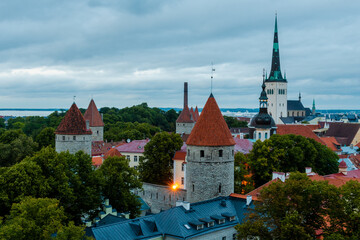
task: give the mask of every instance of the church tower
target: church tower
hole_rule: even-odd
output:
[[[275,16],[275,25],[273,47],[272,60],[271,71],[269,77],[265,81],[267,91],[266,91],[268,98],[268,104],[269,102],[268,109],[269,113],[273,118],[277,125],[283,122],[279,119],[282,117],[287,117],[287,82],[286,78],[282,76],[280,66],[279,42],[278,41],[277,16]]]
[[[57,152],[68,151],[73,154],[81,150],[90,155],[91,157],[91,149],[92,131],[90,130],[88,122],[84,121],[86,120],[74,102],[71,107],[68,111],[56,130],[55,133],[55,148]]]
[[[234,148],[235,142],[224,119],[213,95],[211,94],[206,103],[187,141],[187,158],[185,183],[187,192],[186,199],[190,202],[196,202],[205,200],[220,196],[227,196],[234,192]]]
[[[91,99],[90,103],[84,115],[85,120],[88,121],[89,121],[89,125],[92,132],[92,141],[103,141],[104,128],[104,124],[101,116],[99,112],[93,99]]]
[[[259,140],[263,141],[269,138],[270,138],[271,135],[276,133],[276,125],[273,119],[268,113],[267,109],[268,105],[268,98],[265,89],[266,88],[265,83],[265,74],[263,74],[263,78],[262,91],[259,99],[260,105],[259,113],[253,117],[250,123],[249,128],[249,135],[251,139]]]

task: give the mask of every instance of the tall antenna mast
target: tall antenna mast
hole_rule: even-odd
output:
[[[213,61],[211,64],[211,92],[212,94],[213,82],[213,73],[215,72],[215,68],[213,66]]]

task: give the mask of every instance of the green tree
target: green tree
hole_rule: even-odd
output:
[[[176,151],[180,150],[183,144],[182,138],[178,134],[162,132],[155,135],[145,146],[144,157],[140,159],[139,170],[142,181],[150,183],[158,184],[167,185],[172,181],[172,169],[173,163],[172,159]]]
[[[224,118],[229,128],[234,128],[247,127],[248,125],[246,121],[239,121],[236,117],[224,116]]]
[[[278,181],[263,189],[260,194],[260,202],[256,204],[254,210],[249,213],[244,222],[240,225],[236,226],[240,239],[249,236],[258,236],[262,239],[314,239],[316,235],[316,230],[329,228],[329,221],[327,221],[331,213],[331,210],[338,207],[340,203],[339,190],[334,185],[330,185],[325,181],[311,181],[304,173],[291,173],[290,177],[285,183]]]
[[[39,145],[30,137],[28,137],[20,130],[7,130],[0,135],[0,167],[9,166],[19,162],[23,159],[28,156],[32,156]]]
[[[40,240],[44,239],[71,239],[76,240],[84,238],[84,227],[76,227],[73,223],[65,224],[66,216],[65,216],[63,207],[59,206],[59,201],[55,199],[43,198],[34,198],[28,197],[19,203],[13,204],[10,214],[3,223],[0,229],[0,238],[5,240],[18,239],[16,240],[29,239],[36,239]]]
[[[44,147],[50,146],[54,148],[55,146],[55,129],[51,127],[47,127],[47,128],[42,129],[40,133],[36,136],[35,140],[39,145],[39,149],[43,148]]]
[[[244,194],[249,192],[253,190],[254,188],[254,183],[252,179],[247,161],[247,157],[242,153],[238,151],[235,155],[234,170],[234,191],[235,193]]]
[[[279,135],[275,134],[263,142],[259,141],[255,142],[248,158],[249,165],[252,172],[256,187],[260,186],[272,179],[271,178],[272,172],[276,171],[287,172],[299,171],[304,172],[306,167],[312,167],[313,171],[321,175],[325,175],[337,172],[338,170],[338,156],[328,148],[312,139],[307,138],[297,135]]]
[[[91,158],[83,152],[79,152],[74,155],[67,152],[57,153],[51,146],[43,149],[32,157],[29,157],[14,166],[2,169],[0,179],[0,205],[1,217],[9,212],[12,203],[17,203],[26,196],[55,198],[60,200],[60,205],[63,206],[68,219],[81,224],[81,217],[87,214],[94,215],[101,202],[100,191],[100,180],[98,175],[92,167],[91,162]]]
[[[129,166],[129,161],[124,158],[126,157],[109,157],[104,161],[102,165],[98,171],[101,176],[102,182],[102,193],[103,197],[108,198],[112,206],[119,212],[130,212],[131,217],[135,217],[139,215],[141,205],[136,195],[131,191],[134,189],[143,187],[139,179],[137,170]]]
[[[5,128],[5,119],[1,117],[0,118],[0,128]]]

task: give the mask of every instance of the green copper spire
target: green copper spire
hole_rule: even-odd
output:
[[[313,99],[312,111],[312,115],[315,115],[316,111],[315,104],[315,99]]]
[[[278,39],[277,17],[277,13],[275,16],[275,27],[274,34],[273,47],[272,60],[271,71],[269,76],[270,77],[265,80],[267,81],[282,82],[286,82],[286,78],[283,78],[281,73],[280,64],[279,46]]]

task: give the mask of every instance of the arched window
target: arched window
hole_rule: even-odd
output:
[[[259,132],[258,135],[258,139],[261,139],[261,132]]]

